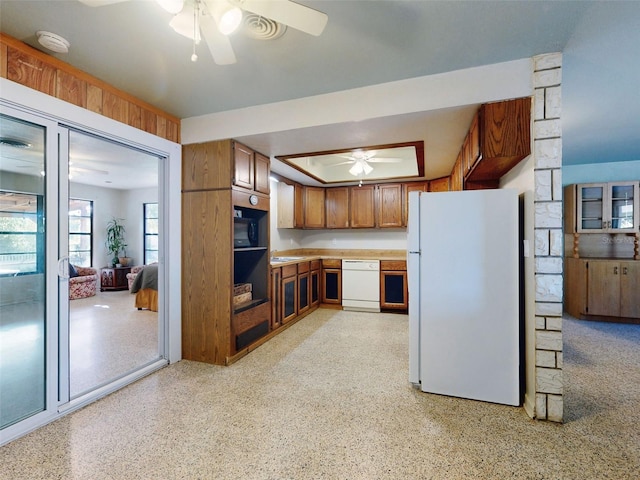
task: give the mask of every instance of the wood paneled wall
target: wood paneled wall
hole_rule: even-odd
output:
[[[48,55],[8,35],[0,33],[0,76],[33,89],[139,129],[180,144],[180,119],[158,109],[56,58]]]

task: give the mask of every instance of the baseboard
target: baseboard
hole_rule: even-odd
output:
[[[524,404],[523,406],[525,411],[530,418],[534,419],[536,418],[535,405],[535,399],[532,399],[530,395],[525,394]]]

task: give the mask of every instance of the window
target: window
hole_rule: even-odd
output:
[[[148,264],[158,262],[158,203],[146,203],[143,205],[144,211],[144,265]]]
[[[69,262],[74,265],[86,267],[92,266],[93,222],[93,201],[69,198]]]
[[[40,273],[44,271],[44,230],[43,221],[44,199],[42,195],[20,193],[0,190],[0,275],[16,275],[30,273]]]

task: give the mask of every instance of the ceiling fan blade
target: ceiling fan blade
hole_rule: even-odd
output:
[[[129,0],[78,0],[82,3],[88,6],[93,7],[97,7],[114,4],[123,2]]]
[[[342,162],[328,165],[328,166],[332,167],[344,165],[351,164],[355,163],[352,161],[344,161],[346,162]]]
[[[368,158],[366,161],[370,163],[401,163],[403,160],[399,158],[393,158],[375,157],[371,157],[373,158]]]
[[[236,63],[236,58],[230,41],[228,37],[220,33],[215,22],[211,16],[207,15],[203,15],[200,19],[200,23],[201,33],[207,44],[215,63],[219,65],[227,65]]]
[[[250,12],[263,16],[275,21],[312,35],[318,36],[323,32],[328,20],[328,16],[324,13],[288,0],[272,0],[268,1],[260,0],[227,0],[232,4]]]

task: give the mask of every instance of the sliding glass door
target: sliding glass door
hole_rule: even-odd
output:
[[[46,249],[48,215],[51,211],[51,205],[47,198],[47,125],[35,123],[28,115],[19,115],[23,118],[0,114],[0,430],[45,411],[48,407],[47,396],[47,369],[50,365],[51,357],[48,347],[49,330],[46,303],[48,259]]]

